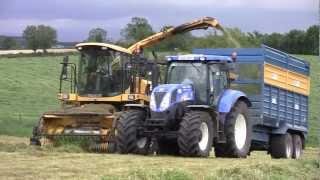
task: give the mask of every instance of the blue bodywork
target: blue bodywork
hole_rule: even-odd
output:
[[[150,105],[151,110],[155,111],[156,112],[162,112],[166,110],[170,107],[177,103],[187,101],[191,101],[195,100],[195,95],[193,89],[191,85],[175,84],[163,84],[165,85],[160,85],[155,88],[152,92],[151,96]],[[160,105],[159,103],[158,107],[155,101],[155,97],[157,93],[165,93],[165,94],[161,100]],[[174,92],[175,90],[176,92],[176,97],[174,101],[173,102],[171,97]]]
[[[245,95],[243,92],[236,90],[228,89],[224,91],[218,102],[218,111],[221,113],[226,113],[230,112],[231,109],[234,104],[238,99],[242,97],[246,97],[246,93]]]
[[[195,54],[189,54],[185,55],[169,56],[166,56],[166,57],[169,62],[172,61],[212,61],[224,63],[223,62],[229,63],[233,62],[231,58],[227,56],[213,55]]]

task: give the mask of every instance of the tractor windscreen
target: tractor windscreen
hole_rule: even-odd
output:
[[[201,63],[193,63],[187,62],[189,63],[181,62],[174,62],[172,63],[171,63],[168,69],[167,79],[167,83],[170,84],[192,84],[196,91],[196,95],[197,99],[201,101],[206,102],[207,95],[206,91],[207,85],[206,75],[207,69],[206,65]]]
[[[108,50],[104,50],[88,49],[88,50],[82,50],[79,64],[78,83],[77,88],[79,95],[94,96],[98,96],[109,97],[118,95],[122,94],[123,91],[129,87],[129,82],[128,78],[129,74],[124,68],[123,70],[123,64],[129,62],[129,57],[125,54],[119,52]]]

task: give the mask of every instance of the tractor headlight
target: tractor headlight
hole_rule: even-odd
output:
[[[154,94],[152,93],[150,100],[150,108],[152,111],[156,111],[156,104]]]
[[[171,98],[170,93],[166,93],[162,100],[162,101],[160,105],[159,110],[162,111],[166,110],[170,105],[170,100]]]

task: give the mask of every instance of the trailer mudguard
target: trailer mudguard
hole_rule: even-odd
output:
[[[231,108],[233,107],[234,103],[236,103],[238,99],[243,98],[250,107],[251,105],[251,104],[249,100],[246,95],[242,92],[237,90],[228,89],[224,91],[220,97],[219,101],[218,102],[218,109],[219,113],[226,113],[230,112]]]

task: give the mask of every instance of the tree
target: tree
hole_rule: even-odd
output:
[[[38,48],[43,49],[44,52],[53,45],[57,42],[57,35],[56,30],[49,26],[41,25],[37,25],[39,26],[27,26],[23,33],[23,36],[27,43],[27,48],[31,48],[35,53]]]
[[[318,55],[319,51],[319,26],[317,25],[313,25],[308,28],[306,32],[305,43],[304,42],[306,49],[306,54],[309,54]]]
[[[39,44],[37,38],[37,27],[33,25],[29,26],[27,26],[25,30],[23,32],[23,37],[26,41],[26,47],[33,50],[35,53],[38,48],[39,48]]]
[[[131,20],[131,22],[127,24],[125,28],[121,30],[121,34],[127,42],[132,43],[141,40],[146,37],[152,35],[154,32],[150,24],[149,24],[147,19],[139,17],[133,17]]]
[[[304,44],[305,40],[305,32],[300,30],[292,29],[294,30],[290,30],[289,33],[286,33],[283,39],[282,46],[282,50],[283,50],[290,53],[300,54],[304,54],[305,50]]]
[[[5,49],[13,49],[11,48],[16,47],[17,44],[14,38],[10,37],[4,37],[4,39],[2,41],[2,48]]]
[[[37,28],[37,34],[38,38],[39,48],[43,49],[43,52],[46,52],[46,49],[48,49],[57,42],[57,35],[56,30],[49,26],[41,25],[40,24]]]
[[[172,51],[176,49],[180,50],[179,51],[183,50],[182,51],[190,50],[192,38],[193,38],[192,34],[189,32],[185,32],[187,33],[177,34],[171,37],[165,39],[158,44],[157,44],[151,49],[155,49],[163,51]],[[163,26],[160,31],[165,31],[173,27],[174,26]]]
[[[88,41],[95,42],[106,42],[107,32],[107,31],[101,28],[93,28],[95,29],[91,29],[89,33]]]
[[[266,35],[268,36],[264,39],[263,43],[266,44],[266,45],[276,49],[281,49],[283,48],[283,44],[282,46],[284,36],[282,34],[278,33],[273,33],[269,35]]]

